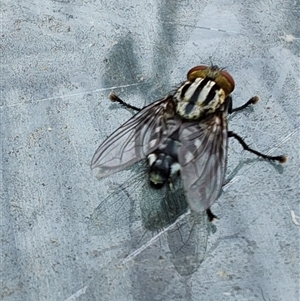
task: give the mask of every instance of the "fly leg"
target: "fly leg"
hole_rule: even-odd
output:
[[[121,99],[115,94],[112,91],[109,95],[109,99],[113,102],[117,102],[121,104],[123,106],[128,107],[126,108],[131,109],[139,112],[140,110],[141,112],[141,109],[131,105],[127,103]]]
[[[257,151],[249,147],[244,140],[240,136],[235,133],[231,131],[228,131],[228,137],[232,137],[236,139],[242,146],[244,149],[245,150],[255,154],[265,159],[276,161],[278,161],[281,163],[285,163],[287,159],[286,156],[280,155],[282,156],[270,156]]]
[[[233,109],[232,106],[232,100],[230,106],[229,105],[229,110],[228,110],[230,114],[234,112],[243,110],[244,109],[250,105],[252,104],[256,104],[258,102],[259,98],[258,96],[253,96],[255,97],[250,98],[245,104],[239,107],[237,107]]]

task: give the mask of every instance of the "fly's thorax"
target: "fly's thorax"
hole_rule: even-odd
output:
[[[200,118],[208,114],[213,113],[221,107],[225,100],[226,95],[223,89],[214,81],[208,78],[197,78],[192,81],[188,81],[184,82],[174,95],[174,99],[176,103],[176,111],[178,115],[185,119],[190,120],[195,120]]]

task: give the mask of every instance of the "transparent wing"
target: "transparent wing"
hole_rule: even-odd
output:
[[[146,157],[150,153],[154,151],[162,141],[176,130],[181,125],[178,117],[174,116],[175,112],[172,97],[170,96],[160,100],[159,100],[142,109],[140,112],[135,115],[119,128],[102,143],[96,151],[91,162],[91,168],[94,174],[99,178],[107,176],[123,169]]]
[[[179,135],[179,139],[182,144],[179,150],[178,156],[181,167],[181,175],[186,193],[188,202],[191,209],[198,212],[208,209],[214,201],[218,198],[222,187],[226,168],[227,146],[228,137],[227,136],[227,125],[224,111],[218,113],[200,122],[192,122],[182,124]]]

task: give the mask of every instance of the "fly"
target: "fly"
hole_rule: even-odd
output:
[[[172,183],[180,174],[189,207],[196,212],[206,211],[210,222],[216,216],[211,212],[210,207],[220,194],[225,175],[227,156],[228,138],[233,137],[241,144],[244,149],[266,159],[283,163],[287,160],[285,156],[270,156],[259,152],[249,147],[239,135],[227,129],[227,115],[241,110],[258,101],[258,96],[253,97],[240,107],[232,109],[232,99],[230,95],[234,89],[235,85],[233,78],[228,72],[215,66],[207,66],[202,65],[192,68],[187,74],[187,80],[173,93],[141,109],[131,106],[111,92],[110,99],[139,112],[114,132],[98,147],[91,161],[91,168],[96,174],[99,179],[124,169],[143,159],[147,159],[149,167],[149,180],[153,187],[160,188],[168,183],[172,188]]]

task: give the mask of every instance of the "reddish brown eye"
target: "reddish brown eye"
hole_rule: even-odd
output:
[[[208,69],[209,69],[209,67],[204,65],[198,65],[200,66],[196,66],[189,70],[187,74],[187,79],[189,80],[193,80],[194,78],[201,77],[205,77],[205,73],[204,71]]]
[[[210,66],[200,65],[191,69],[187,74],[187,78],[189,81],[193,81],[197,78],[209,78],[213,80],[225,91],[226,95],[228,95],[234,90],[235,84],[233,79],[231,75],[226,71],[219,68],[218,66],[214,65]]]
[[[228,81],[232,88],[232,92],[234,90],[235,84],[234,80],[230,74],[224,70],[221,70],[220,73],[223,77],[225,77],[227,81]]]

